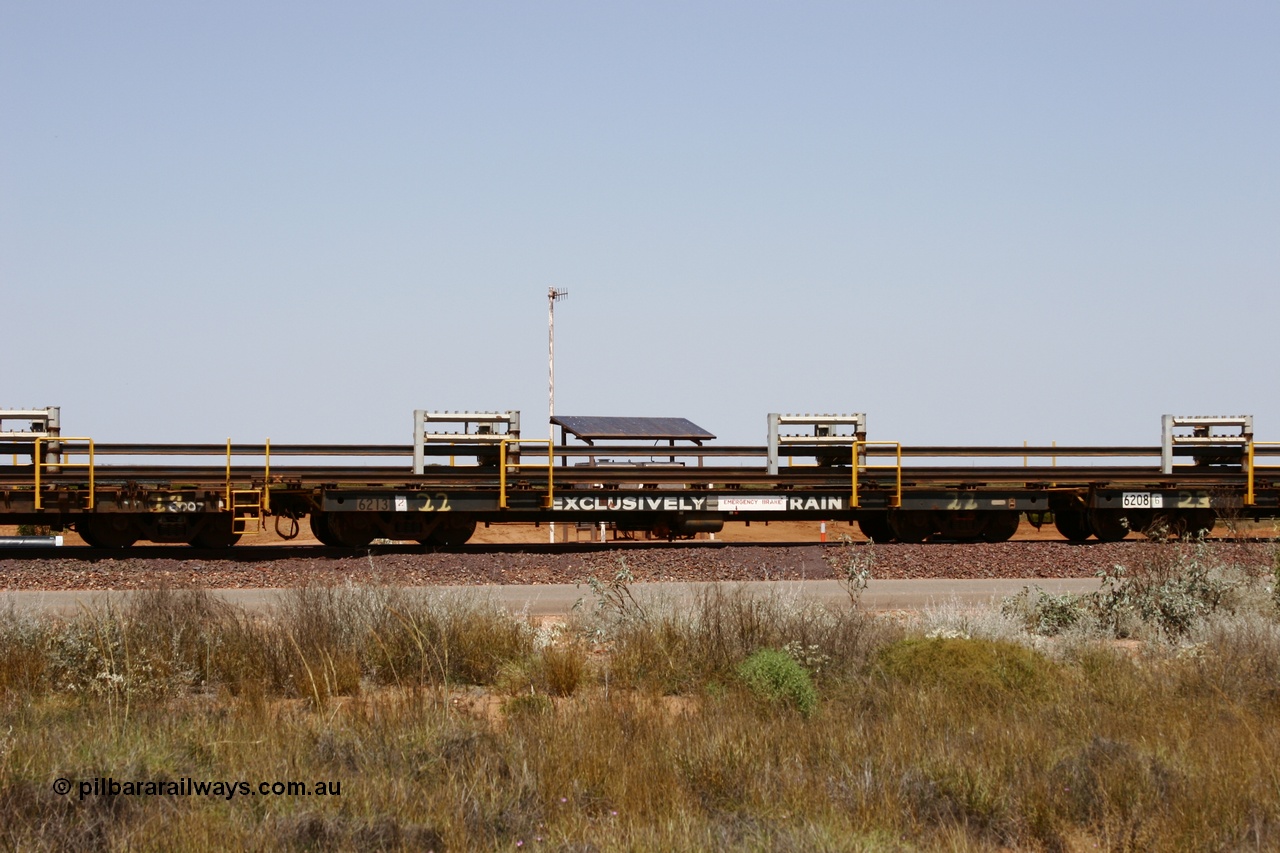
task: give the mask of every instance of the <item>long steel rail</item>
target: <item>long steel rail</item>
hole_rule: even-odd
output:
[[[1218,464],[1177,464],[1170,473],[1160,468],[1160,446],[901,446],[891,443],[858,442],[847,448],[825,444],[788,446],[785,464],[770,475],[764,463],[768,449],[760,446],[553,446],[555,487],[564,490],[650,487],[713,490],[799,490],[852,492],[851,508],[859,508],[859,489],[869,495],[895,493],[888,506],[898,506],[903,492],[1008,490],[1046,493],[1116,488],[1185,489],[1227,495],[1245,506],[1278,504],[1280,443],[1249,443],[1244,452],[1192,448],[1178,449],[1179,459]],[[411,474],[411,445],[104,443],[66,438],[45,444],[57,450],[63,460],[87,454],[92,462],[0,465],[0,518],[23,493],[35,491],[35,510],[41,511],[43,495],[61,492],[63,511],[93,510],[95,495],[184,489],[225,490],[228,505],[235,488],[257,489],[265,495],[263,509],[269,514],[271,495],[286,492],[316,496],[329,490],[454,488],[475,492],[499,491],[498,506],[505,508],[507,491],[542,490],[549,501],[552,491],[547,442],[511,440],[500,446],[465,442],[429,445],[424,454],[429,460],[422,475]],[[87,500],[79,506],[66,503],[66,492],[80,490]],[[305,464],[279,464],[281,458]]]
[[[1016,446],[902,445],[902,455],[912,457],[952,458],[1145,457],[1160,458],[1161,447],[1149,445],[1103,446],[1086,445]],[[751,445],[699,446],[633,445],[602,446],[556,445],[555,454],[558,459],[602,457],[717,458],[752,457],[763,459],[767,454],[767,447]],[[272,444],[269,449],[272,456],[316,457],[413,457],[413,445],[385,444]],[[96,443],[96,454],[104,456],[225,456],[227,443]],[[456,444],[428,444],[423,453],[429,456],[438,457],[496,454],[495,446],[460,442]],[[812,457],[816,454],[831,456],[841,445],[789,445],[783,455],[794,457]],[[232,442],[230,451],[237,456],[263,456],[267,451],[267,444]],[[29,453],[31,444],[0,441],[0,454]],[[865,449],[866,455],[883,456],[895,455],[892,449],[873,445]],[[1257,452],[1261,455],[1280,455],[1280,447],[1259,442]],[[544,442],[522,448],[523,453],[546,452]],[[61,438],[61,445],[73,450],[84,443]],[[1192,456],[1192,450],[1179,448],[1179,455]]]

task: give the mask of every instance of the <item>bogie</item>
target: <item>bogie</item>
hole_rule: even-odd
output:
[[[477,523],[473,515],[453,513],[326,512],[317,510],[310,514],[309,522],[313,535],[322,543],[331,547],[357,548],[367,546],[375,539],[414,540],[426,545],[449,547],[465,544],[474,533]]]

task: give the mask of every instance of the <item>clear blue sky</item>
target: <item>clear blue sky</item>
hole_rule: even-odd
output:
[[[527,434],[540,435],[546,416],[546,288],[571,291],[557,310],[557,411],[566,414],[687,416],[730,442],[763,442],[766,412],[867,411],[873,437],[915,443],[1158,442],[1160,414],[1254,413],[1260,438],[1280,440],[1277,339],[1280,280],[1280,6],[1272,2],[879,2],[71,3],[6,0],[0,7],[0,274],[3,356],[0,407],[62,405],[65,432],[107,440],[408,442],[412,409],[523,409]]]

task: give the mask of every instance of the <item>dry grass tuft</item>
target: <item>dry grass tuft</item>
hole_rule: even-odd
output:
[[[547,647],[540,654],[543,677],[546,692],[553,696],[564,697],[572,696],[587,679],[588,672],[585,650],[579,642],[566,642],[561,644]]]

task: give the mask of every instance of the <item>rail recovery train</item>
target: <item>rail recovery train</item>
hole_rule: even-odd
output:
[[[305,522],[324,545],[354,548],[382,539],[455,547],[466,543],[479,524],[514,522],[604,524],[618,536],[686,537],[721,530],[726,521],[806,520],[855,523],[876,542],[1001,541],[1012,537],[1022,517],[1053,523],[1066,540],[1118,540],[1132,531],[1194,535],[1213,528],[1217,520],[1280,517],[1280,442],[1255,442],[1251,416],[1164,417],[1159,446],[904,446],[894,441],[868,439],[865,415],[769,415],[763,446],[717,446],[714,435],[683,418],[553,417],[553,439],[532,439],[521,434],[519,412],[415,412],[412,442],[406,445],[226,444],[107,444],[63,433],[58,407],[32,410],[0,410],[0,523],[76,530],[92,547],[125,548],[143,539],[222,549],[271,525],[288,539]]]

